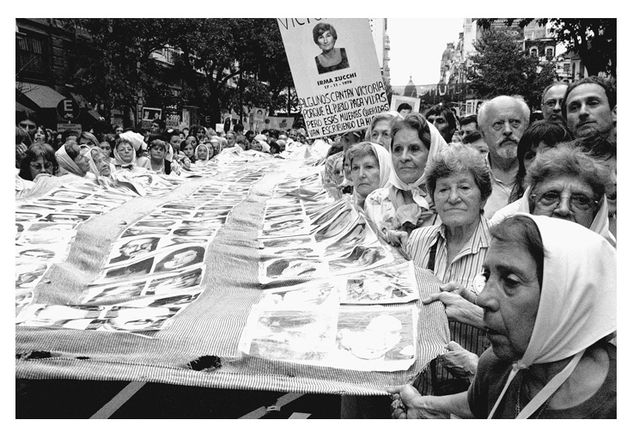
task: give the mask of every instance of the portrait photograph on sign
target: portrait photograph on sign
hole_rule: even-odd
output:
[[[366,128],[374,115],[389,109],[386,91],[382,78],[368,19],[334,18],[315,18],[295,19],[277,18],[278,23],[306,127],[308,138],[317,138]]]

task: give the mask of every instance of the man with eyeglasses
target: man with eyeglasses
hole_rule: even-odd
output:
[[[562,116],[562,109],[564,97],[568,86],[565,82],[554,82],[544,89],[541,102],[541,108],[544,120],[555,123],[564,124],[565,123]]]
[[[522,98],[518,97],[502,95],[483,103],[479,109],[477,119],[480,131],[489,149],[489,162],[492,175],[492,192],[484,208],[484,216],[489,220],[495,212],[508,204],[509,197],[513,189],[518,169],[517,150],[519,142],[529,124],[530,116],[530,109]]]

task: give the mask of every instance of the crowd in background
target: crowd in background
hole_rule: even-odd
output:
[[[437,105],[420,114],[405,105],[394,111],[376,115],[367,129],[322,140],[331,145],[323,164],[323,185],[333,198],[349,197],[381,238],[420,268],[432,270],[443,284],[424,304],[443,304],[449,321],[451,343],[412,386],[394,388],[393,416],[397,418],[438,417],[509,417],[574,418],[615,416],[615,257],[616,235],[616,95],[614,83],[600,77],[588,77],[571,84],[555,83],[543,90],[541,111],[532,111],[520,96],[496,96],[483,103],[477,113],[459,117],[447,106]],[[33,118],[23,117],[16,128],[17,193],[38,178],[68,173],[106,179],[121,171],[181,174],[227,150],[253,150],[279,157],[297,145],[312,143],[303,129],[246,131],[239,124],[226,133],[196,125],[180,130],[166,129],[159,119],[144,133],[116,126],[107,133],[65,131],[59,134],[39,126]]]

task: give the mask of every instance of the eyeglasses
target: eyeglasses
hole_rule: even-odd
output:
[[[30,162],[30,167],[35,170],[48,170],[53,168],[53,164],[50,162],[41,163],[35,162]]]
[[[36,127],[36,125],[35,124],[23,123],[19,123],[19,126],[25,129],[35,129]]]
[[[534,194],[530,195],[531,199],[542,208],[553,209],[558,207],[563,197],[560,192],[553,191],[549,191],[541,194]],[[583,194],[571,194],[571,196],[567,196],[569,199],[569,203],[571,208],[576,211],[587,211],[593,208],[599,204],[599,201],[590,198]]]

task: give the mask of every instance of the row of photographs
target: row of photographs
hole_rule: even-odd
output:
[[[338,312],[332,312],[329,306],[296,310],[271,309],[267,306],[255,306],[250,313],[239,343],[239,349],[243,354],[261,358],[307,365],[366,371],[381,371],[390,372],[409,369],[416,359],[417,308],[413,303],[396,306],[351,306],[339,307]]]

